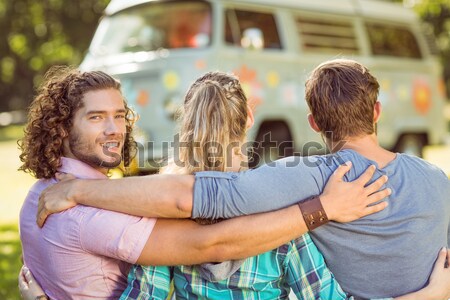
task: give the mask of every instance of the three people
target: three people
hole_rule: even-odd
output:
[[[311,168],[310,162],[302,164],[301,158],[291,159],[297,165],[289,167],[287,159],[277,162],[275,166],[265,166],[253,171],[228,174],[196,173],[196,187],[194,191],[194,204],[189,196],[183,196],[175,202],[178,209],[193,208],[193,216],[202,218],[229,217],[235,214],[250,211],[270,210],[270,206],[281,207],[292,201],[295,193],[308,193],[312,195],[320,193],[328,177],[344,159],[351,158],[356,166],[348,178],[353,179],[374,161],[378,165],[378,174],[383,170],[390,171],[395,176],[396,167],[401,174],[414,169],[433,178],[438,183],[431,187],[442,190],[432,193],[444,215],[433,224],[434,230],[429,227],[421,228],[417,234],[420,238],[424,231],[432,232],[429,247],[422,247],[421,252],[433,253],[433,258],[428,260],[429,266],[414,264],[416,270],[426,269],[417,278],[427,278],[440,247],[448,245],[448,231],[444,231],[444,238],[440,232],[442,227],[448,226],[448,202],[445,197],[449,185],[448,180],[442,178],[438,171],[420,161],[389,152],[379,147],[376,142],[375,125],[380,113],[380,106],[376,99],[378,88],[376,81],[364,67],[352,61],[333,61],[325,64],[316,69],[307,84],[307,99],[313,115],[309,117],[312,127],[324,133],[330,131],[336,132],[335,137],[325,136],[328,143],[346,141],[343,147],[351,150],[338,151],[337,155],[315,158]],[[417,211],[404,211],[404,196],[411,196],[403,190],[401,185],[393,184],[400,207],[394,202],[382,213],[373,215],[372,219],[364,218],[345,227],[332,222],[312,231],[313,238],[317,231],[316,243],[322,245],[328,264],[336,264],[335,269],[341,274],[352,273],[351,267],[342,270],[342,264],[354,265],[360,263],[359,268],[366,268],[369,273],[374,272],[374,263],[381,263],[377,258],[382,256],[390,263],[394,262],[388,255],[400,260],[391,265],[393,271],[385,270],[383,272],[398,272],[396,265],[409,256],[392,247],[394,242],[402,243],[402,235],[410,239],[408,226],[411,214],[417,214],[423,218],[427,217],[428,212],[421,214]],[[100,200],[90,204],[95,197],[92,182],[76,180],[64,182],[46,191],[47,201],[41,210],[43,217],[53,205],[71,206],[75,204],[74,200],[81,199],[84,203],[148,216],[153,208],[157,207],[158,201],[152,194],[152,190],[160,183],[165,182],[160,187],[170,198],[175,196],[169,189],[178,182],[172,177],[153,176],[146,178],[129,178],[114,182],[114,187],[106,181],[96,181]],[[214,128],[221,128],[222,132],[203,141],[216,140],[223,143],[242,142],[242,129],[252,122],[243,98],[238,94],[229,93],[235,82],[229,78],[229,83],[222,83],[218,80],[207,79],[211,74],[207,74],[192,86],[186,97],[185,110],[189,113],[189,105],[196,102],[191,99],[199,99],[210,105],[197,110],[182,129],[188,128],[210,118],[221,126],[216,127],[203,125],[194,130],[191,128],[185,131],[187,144],[204,135],[215,134]],[[347,285],[343,290],[359,297],[387,297],[384,289],[378,291],[368,285],[370,281],[390,280],[396,282],[391,278],[360,278],[362,273],[355,272],[354,276],[349,279],[341,276]],[[181,168],[181,173],[188,173],[211,169],[222,171],[236,171],[236,164],[240,165],[238,153],[232,152],[231,164],[226,164],[226,158],[219,159],[205,168],[193,169]],[[175,284],[179,280],[189,282],[189,278],[204,279],[201,268],[181,267],[175,277]],[[346,246],[344,241],[350,242],[364,237],[369,234],[367,241],[371,243],[370,234],[378,241],[389,241],[385,246],[392,245],[386,249],[354,244]],[[182,164],[188,160],[201,162],[205,161],[204,150],[194,147],[180,156]],[[337,262],[327,257],[327,243],[333,246],[333,242],[341,247],[336,255],[347,256],[346,260]],[[187,194],[192,193],[192,177],[184,176],[186,181],[178,185]],[[119,197],[137,200],[138,204],[126,207],[118,201]],[[175,201],[170,201],[163,209],[157,209],[158,213],[170,211]],[[323,206],[327,213],[337,202],[330,201],[328,206],[326,201]],[[348,248],[355,248],[355,264],[349,256]],[[227,122],[233,112],[239,117],[235,122]],[[405,287],[397,285],[394,296],[399,295]],[[341,125],[335,123],[347,117],[351,122]],[[202,291],[184,291],[185,297]],[[237,98],[243,101],[240,106],[229,99]],[[299,250],[299,246],[294,242],[289,249]],[[334,118],[324,116],[335,112],[338,116]],[[369,262],[364,262],[357,259],[368,256]],[[207,286],[211,282],[207,280],[198,286]],[[227,280],[223,287],[225,291],[229,286]],[[406,278],[412,275],[403,269]],[[350,238],[347,231],[357,236]],[[74,192],[74,186],[83,188]],[[141,271],[140,267],[134,267],[134,271]],[[394,287],[388,286],[389,291],[394,291]],[[427,289],[427,297],[433,294]],[[305,244],[306,235],[300,243]],[[367,291],[359,286],[369,287]],[[219,225],[230,221],[225,221],[214,225]],[[387,231],[383,238],[382,230]],[[367,250],[376,250],[369,254]],[[67,198],[61,203],[60,198]],[[397,231],[389,232],[396,227]],[[298,192],[298,187],[304,190]],[[418,288],[425,286],[426,282]],[[196,286],[192,284],[183,286]],[[285,287],[277,289],[282,291]]]

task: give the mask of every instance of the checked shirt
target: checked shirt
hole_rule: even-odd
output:
[[[224,300],[229,299],[233,300],[238,299],[288,299],[291,288],[298,299],[347,299],[345,294],[326,265],[323,257],[312,241],[310,235],[306,234],[278,248],[259,255],[246,259],[238,271],[233,274],[227,279],[216,282],[209,282],[202,278],[197,270],[198,266],[158,267],[147,267],[136,265],[131,268],[128,278],[128,286],[122,295],[120,299],[132,299],[141,300],[146,299],[165,300],[169,294],[170,283],[173,278],[177,299],[217,299]]]

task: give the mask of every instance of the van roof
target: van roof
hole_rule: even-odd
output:
[[[401,4],[378,0],[341,0],[337,1],[321,0],[278,0],[275,2],[272,0],[234,0],[237,3],[276,7],[282,7],[304,9],[311,11],[353,15],[358,14],[370,18],[382,19],[409,22],[416,20],[417,16],[412,10],[404,8]],[[155,2],[162,2],[165,0],[112,0],[105,10],[105,15],[111,15],[121,10],[141,4]],[[208,0],[211,2],[225,1],[223,0]],[[231,2],[230,0],[226,2]]]

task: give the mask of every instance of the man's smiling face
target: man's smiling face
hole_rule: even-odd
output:
[[[90,165],[100,171],[106,173],[108,169],[116,167],[121,163],[124,140],[126,133],[126,122],[125,118],[126,112],[122,95],[118,90],[112,88],[87,92],[83,97],[83,105],[75,114],[73,118],[73,124],[68,137],[65,142],[64,155],[67,157],[76,159]]]

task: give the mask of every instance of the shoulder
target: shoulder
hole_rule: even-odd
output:
[[[401,166],[407,170],[411,170],[410,175],[416,174],[418,176],[427,175],[425,176],[430,177],[437,179],[443,180],[449,183],[448,178],[444,171],[435,165],[421,158],[401,153],[397,153],[398,157],[398,161]]]
[[[30,189],[30,192],[38,194],[41,194],[43,190],[44,190],[57,182],[54,178],[50,179],[40,179],[36,181]]]

